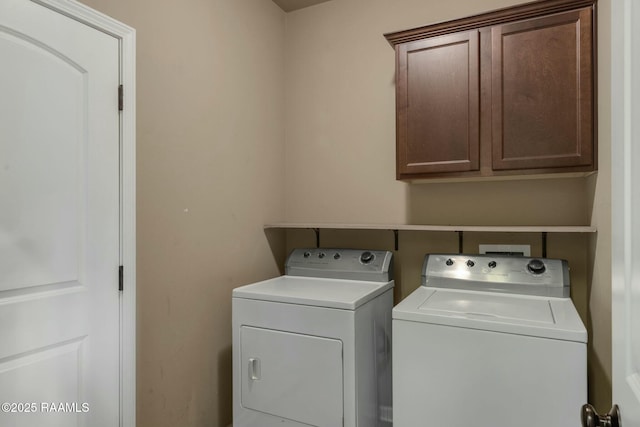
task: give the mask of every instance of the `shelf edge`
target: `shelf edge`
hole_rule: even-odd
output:
[[[265,229],[326,229],[349,230],[391,230],[404,231],[459,232],[494,232],[539,233],[543,232],[554,233],[593,233],[597,232],[596,227],[590,226],[480,226],[458,225],[421,225],[399,224],[355,224],[333,223],[293,223],[284,222],[280,223],[271,223],[263,225]]]

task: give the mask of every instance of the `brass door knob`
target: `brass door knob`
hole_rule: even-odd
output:
[[[620,418],[620,412],[618,406],[614,405],[606,415],[602,416],[598,414],[593,406],[589,404],[585,404],[582,408],[582,414],[581,418],[583,427],[621,427]]]

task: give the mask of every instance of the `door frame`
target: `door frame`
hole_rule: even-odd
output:
[[[124,88],[123,93],[123,109],[120,113],[120,264],[123,268],[123,290],[120,295],[120,406],[119,423],[121,427],[135,427],[136,423],[136,238],[136,181],[135,177],[136,151],[135,56],[136,34],[134,29],[74,0],[30,0],[35,3],[46,7],[116,38],[119,42],[119,79]]]
[[[640,420],[640,405],[638,400],[631,402],[627,390],[640,391],[640,378],[629,362],[629,358],[634,356],[629,350],[632,333],[629,329],[628,313],[630,309],[633,287],[637,288],[639,279],[637,269],[632,268],[633,262],[632,257],[637,256],[637,242],[640,237],[632,221],[633,215],[637,215],[640,198],[638,194],[637,174],[633,173],[633,165],[638,163],[640,155],[638,150],[633,148],[634,142],[640,135],[640,128],[637,121],[637,116],[640,109],[640,85],[631,77],[640,65],[640,57],[635,50],[640,42],[638,31],[640,24],[640,6],[633,0],[611,0],[611,57],[612,63],[611,74],[611,110],[612,216],[612,257],[611,261],[612,277],[612,402],[619,405],[622,416],[622,423]]]

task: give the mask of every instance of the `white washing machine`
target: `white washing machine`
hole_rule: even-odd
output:
[[[296,249],[288,257],[284,276],[234,289],[232,297],[233,359],[233,427],[315,426],[320,427],[391,427],[391,312],[393,304],[392,256],[391,252],[336,249]]]
[[[394,427],[540,427],[578,427],[580,423],[580,408],[587,400],[587,332],[569,296],[569,270],[566,261],[517,257],[474,255],[426,255],[422,273],[422,285],[393,309],[393,409]]]

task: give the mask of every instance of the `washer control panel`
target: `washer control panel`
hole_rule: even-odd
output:
[[[564,260],[554,259],[522,257],[518,256],[446,254],[428,254],[425,258],[422,271],[422,286],[511,293],[558,297],[570,297],[570,280],[568,263]]]
[[[311,249],[299,248],[292,251],[285,264],[285,274],[295,276],[317,277],[385,282],[393,279],[392,253],[388,251],[372,250],[342,249],[315,248]]]

